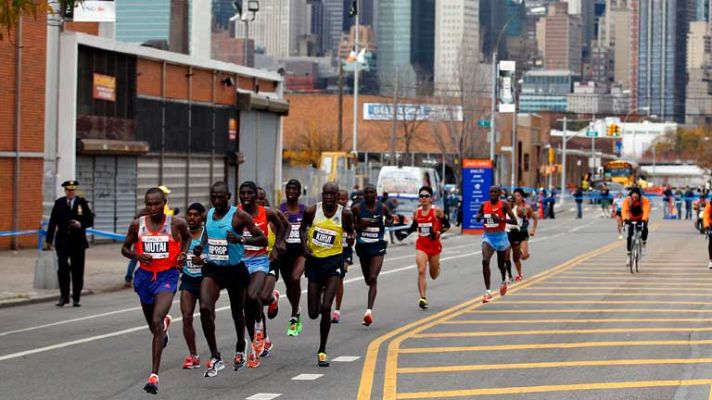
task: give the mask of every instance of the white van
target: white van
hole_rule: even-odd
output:
[[[443,209],[442,186],[437,172],[431,168],[384,166],[380,171],[377,186],[377,192],[380,197],[384,192],[388,193],[389,197],[397,199],[399,204],[396,213],[410,216],[415,209],[419,206],[418,191],[422,186],[430,186],[433,190],[433,204]]]

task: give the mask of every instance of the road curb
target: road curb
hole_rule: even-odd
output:
[[[58,294],[53,294],[51,295],[44,295],[35,297],[27,298],[20,298],[12,299],[0,300],[0,309],[26,305],[44,303],[56,301],[58,298]],[[99,292],[95,292],[92,290],[86,290],[82,292],[82,297],[88,296],[100,293],[108,293],[113,292],[119,290],[108,290]],[[17,296],[23,296],[22,294]]]

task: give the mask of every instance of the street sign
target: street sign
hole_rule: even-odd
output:
[[[478,121],[478,126],[485,128],[490,128],[491,126],[491,120],[481,119],[479,120]]]
[[[586,133],[586,137],[597,137],[599,136],[598,131],[592,130],[587,130]]]

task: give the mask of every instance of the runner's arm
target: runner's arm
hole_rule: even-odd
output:
[[[703,219],[703,224],[706,229],[710,229],[712,226],[712,202],[706,205],[704,210]]]
[[[538,218],[537,214],[533,211],[531,207],[527,207],[529,217],[533,222],[532,231],[531,229],[530,236],[534,236],[536,232],[538,225]]]
[[[509,206],[509,204],[505,203],[503,209],[504,207],[505,215],[505,221],[503,221],[507,224],[514,225],[518,226],[518,222],[512,210]]]
[[[308,237],[307,230],[313,222],[315,216],[316,210],[316,206],[310,206],[309,208],[305,209],[302,221],[299,229],[300,239],[301,239],[305,254],[312,255],[308,245]]]
[[[178,269],[181,270],[185,264],[187,257],[187,253],[189,248],[192,241],[192,236],[190,232],[186,221],[182,218],[174,218],[173,223],[180,238],[175,238],[180,240],[181,244],[181,248],[180,253],[178,257]]]
[[[354,232],[354,217],[351,210],[344,208],[342,212],[342,225],[344,230],[347,234],[347,242],[349,246],[353,246],[355,237]]]
[[[278,253],[283,254],[286,249],[286,236],[288,220],[287,220],[282,213],[270,208],[266,210],[268,222],[274,227],[275,241],[274,247],[273,251],[277,251]]]
[[[394,217],[392,213],[389,208],[384,205],[383,207],[385,223],[385,226],[392,226],[394,221]]]
[[[449,220],[442,209],[436,209],[436,217],[440,219],[441,223],[441,233],[448,231],[451,226]]]
[[[476,222],[480,222],[484,217],[484,203],[482,203],[480,208],[478,212],[475,217]]]
[[[242,232],[246,229],[251,235],[251,237],[240,236],[240,243],[253,246],[267,246],[267,239],[262,230],[257,227],[249,214],[243,211],[238,209],[233,218],[233,226],[236,232]]]
[[[396,231],[396,237],[401,241],[403,240],[412,233],[416,231],[417,231],[418,225],[416,217],[417,215],[417,209],[413,214],[412,219],[412,223],[410,227],[406,230],[405,231],[401,230]]]
[[[134,220],[130,226],[121,249],[122,255],[130,259],[139,261],[144,264],[150,264],[152,257],[146,254],[138,255],[133,248],[133,246],[138,240],[138,235],[139,219]]]

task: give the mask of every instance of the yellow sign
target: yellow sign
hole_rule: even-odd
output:
[[[94,73],[93,76],[93,98],[99,100],[109,101],[114,102],[116,101],[116,79],[115,77]]]

